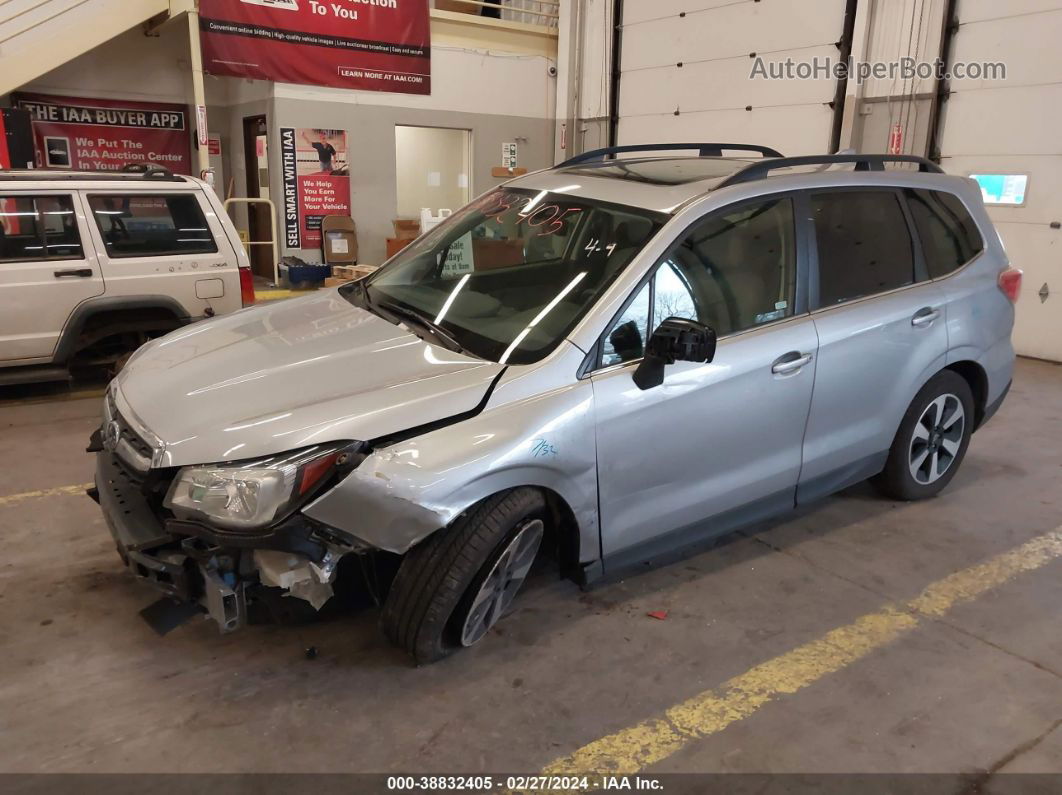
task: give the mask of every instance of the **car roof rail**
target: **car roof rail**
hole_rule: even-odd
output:
[[[920,173],[945,173],[939,165],[923,157],[912,155],[864,154],[835,154],[833,155],[812,155],[766,159],[762,162],[754,162],[736,172],[722,181],[717,188],[753,181],[765,177],[773,170],[798,166],[815,165],[855,164],[854,171],[884,171],[886,163],[909,163],[918,164]]]
[[[699,157],[721,157],[724,150],[742,151],[758,153],[766,158],[782,158],[782,154],[770,147],[748,144],[716,143],[673,143],[643,144],[607,147],[588,151],[575,156],[559,164],[557,168],[604,160],[609,156],[627,152],[643,152],[664,151],[697,150]]]
[[[145,179],[159,179],[174,180],[174,174],[167,168],[153,164],[143,163],[128,163],[122,169],[122,173],[142,174]]]
[[[124,167],[120,170],[91,171],[87,170],[64,170],[43,168],[39,169],[0,169],[0,181],[40,180],[45,181],[71,181],[116,180],[131,181],[139,178],[163,181],[184,182],[183,176],[173,174],[170,170],[156,165],[140,164],[129,164],[139,166],[136,168]]]

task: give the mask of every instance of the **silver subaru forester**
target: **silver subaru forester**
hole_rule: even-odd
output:
[[[206,614],[228,632],[277,594],[320,609],[343,579],[363,577],[381,602],[384,633],[423,663],[477,642],[505,613],[537,557],[554,557],[562,574],[584,585],[813,501],[870,477],[894,500],[935,496],[955,476],[973,433],[998,409],[1010,386],[1014,357],[1010,338],[1021,272],[1011,268],[974,183],[911,156],[849,155],[785,158],[764,147],[712,144],[601,149],[487,192],[363,280],[282,303],[255,307],[180,330],[141,347],[108,392],[103,426],[92,438],[98,498],[125,565],[168,598],[144,612],[161,633],[193,614]],[[701,156],[643,156],[638,150],[691,149]]]

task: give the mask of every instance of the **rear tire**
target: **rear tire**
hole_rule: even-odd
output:
[[[972,391],[964,378],[951,370],[944,370],[930,379],[916,395],[904,416],[891,447],[885,468],[872,482],[887,496],[898,500],[911,501],[933,497],[946,487],[955,475],[965,455],[972,434],[975,412]]]
[[[477,642],[506,611],[537,554],[547,516],[547,506],[542,492],[532,488],[519,488],[490,497],[406,553],[385,601],[380,624],[389,640],[409,652],[419,665],[434,662],[460,648]]]

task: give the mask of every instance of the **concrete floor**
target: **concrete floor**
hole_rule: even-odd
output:
[[[996,418],[975,436],[963,468],[942,497],[922,504],[899,504],[878,498],[864,485],[684,561],[582,594],[574,585],[543,576],[528,584],[513,613],[478,647],[419,670],[381,640],[374,610],[302,627],[257,626],[223,637],[206,621],[195,621],[160,640],[136,614],[155,598],[121,569],[97,506],[74,493],[11,497],[90,481],[91,462],[84,443],[97,423],[99,399],[0,401],[0,772],[536,772],[554,761],[883,607],[913,598],[926,586],[1062,526],[1062,367],[1022,360],[1009,398]],[[1062,560],[1055,559],[918,626],[805,686],[677,749],[649,772],[893,772],[1062,771],[1062,631]],[[646,616],[657,609],[670,611],[663,622]],[[320,649],[316,660],[303,655],[309,645]]]

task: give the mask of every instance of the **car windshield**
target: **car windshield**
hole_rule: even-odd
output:
[[[555,348],[615,278],[664,223],[665,215],[566,195],[562,191],[535,191],[511,188],[495,190],[472,203],[408,247],[376,274],[343,290],[345,297],[393,320],[405,322],[413,331],[432,336],[436,341],[481,358],[502,363],[527,364],[539,360]]]

